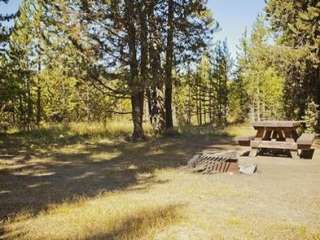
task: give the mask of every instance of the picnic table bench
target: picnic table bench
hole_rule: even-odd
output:
[[[315,134],[311,133],[304,133],[297,139],[298,149],[302,149],[302,150],[306,149],[310,149],[315,139]]]
[[[251,146],[250,156],[255,157],[259,151],[264,150],[283,150],[290,151],[292,158],[299,158],[299,150],[310,150],[315,138],[314,134],[303,133],[300,137],[297,130],[301,125],[301,122],[297,121],[262,121],[253,123],[253,127],[257,131],[255,136],[241,137],[236,139],[237,143],[242,146]]]

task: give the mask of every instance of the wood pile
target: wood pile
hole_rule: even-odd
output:
[[[193,169],[193,170],[197,172],[201,172],[205,174],[224,173],[225,172],[239,173],[239,169],[238,162],[237,152],[229,152],[223,151],[225,152],[204,152],[196,155],[191,159],[190,159],[188,163],[188,167]]]

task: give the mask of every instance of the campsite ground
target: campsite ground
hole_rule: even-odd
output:
[[[320,239],[320,160],[294,160],[282,157],[258,157],[254,159],[242,157],[239,162],[254,162],[258,164],[258,172],[252,176],[223,174],[207,175],[192,172],[184,167],[193,154],[206,148],[219,149],[241,149],[232,143],[232,136],[252,132],[250,127],[230,127],[224,131],[220,131],[213,134],[203,129],[184,133],[174,138],[151,139],[145,142],[130,143],[121,138],[111,138],[100,137],[96,139],[69,135],[64,137],[58,132],[47,142],[40,136],[22,136],[17,133],[0,137],[0,239],[191,239]]]

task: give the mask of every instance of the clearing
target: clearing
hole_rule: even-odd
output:
[[[66,144],[51,144],[48,148],[46,143],[28,141],[24,142],[22,137],[14,135],[0,139],[0,220],[0,239],[173,239],[320,239],[320,161],[312,160],[293,160],[289,158],[275,157],[241,158],[240,162],[257,162],[259,171],[253,176],[223,174],[205,175],[194,173],[183,167],[194,153],[205,148],[222,149],[241,149],[232,143],[232,136],[252,130],[228,129],[225,133],[216,135],[204,133],[184,134],[175,138],[163,138],[140,143],[129,143],[124,140],[112,140],[102,139],[77,141]]]

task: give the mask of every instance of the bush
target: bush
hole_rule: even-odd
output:
[[[305,114],[305,115],[303,118],[305,122],[306,126],[306,131],[309,132],[315,132],[318,130],[319,122],[319,105],[315,104],[315,102],[313,101],[309,101],[307,107]]]

